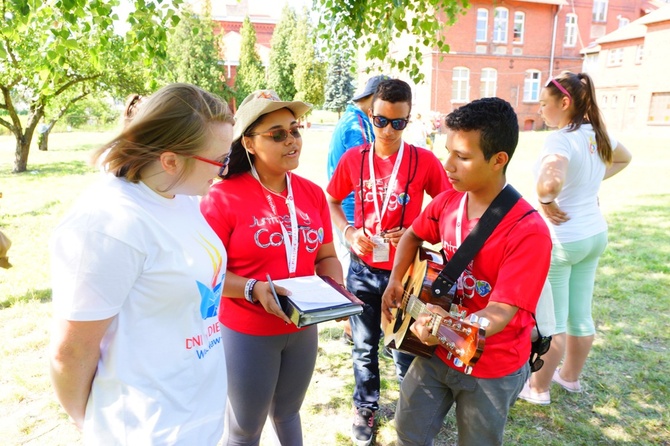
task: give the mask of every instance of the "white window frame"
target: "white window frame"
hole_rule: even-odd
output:
[[[524,44],[525,24],[525,13],[518,11],[514,13],[513,37],[512,42],[515,44]],[[517,39],[517,34],[519,35]]]
[[[539,102],[540,91],[541,82],[540,84],[541,76],[541,71],[532,69],[525,71],[524,81],[523,102]]]
[[[622,16],[618,16],[618,28],[621,28],[629,24],[630,23],[630,19],[627,18]]]
[[[636,104],[636,95],[634,94],[630,94],[629,96],[628,107],[631,108],[635,108]]]
[[[480,98],[491,97],[495,97],[497,90],[497,70],[493,68],[483,68],[481,73],[480,84]]]
[[[469,102],[469,93],[470,85],[469,87],[470,70],[466,67],[458,66],[460,67],[454,67],[452,73],[452,95],[451,102],[460,103],[465,103]]]
[[[636,49],[635,58],[635,64],[641,64],[643,60],[644,52],[644,44],[639,44],[641,45],[637,45]]]
[[[623,55],[624,53],[623,48],[613,48],[608,51],[608,55],[607,66],[613,67],[614,66],[621,66],[623,63]]]
[[[486,42],[488,39],[488,17],[489,11],[484,8],[477,9],[476,34],[476,42]]]
[[[575,47],[577,42],[578,22],[578,15],[571,13],[566,14],[565,30],[564,47]]]
[[[507,43],[508,39],[509,11],[507,8],[501,7],[496,7],[494,11],[493,30],[493,43]]]
[[[592,17],[592,21],[598,23],[602,23],[607,21],[608,0],[594,0],[593,2]]]

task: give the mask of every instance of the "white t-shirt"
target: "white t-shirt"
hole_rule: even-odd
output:
[[[227,260],[226,252],[220,240],[206,222],[200,211],[198,197],[180,196],[170,199],[160,196],[142,183],[136,184],[109,175],[103,177],[79,201],[55,231],[51,241],[54,311],[57,316],[74,321],[90,321],[115,317],[101,342],[101,355],[86,409],[83,443],[99,445],[216,445],[222,434],[227,391],[227,374],[217,315]]]
[[[556,202],[565,213],[569,216],[570,220],[559,225],[554,225],[547,221],[554,242],[567,243],[582,240],[607,230],[607,224],[601,212],[598,202],[598,193],[607,167],[598,154],[595,134],[591,124],[584,124],[578,130],[570,131],[565,127],[550,134],[547,138],[542,151],[534,167],[536,182],[542,161],[546,156],[554,154],[567,158],[569,162],[565,182]],[[609,135],[612,148],[616,149],[618,142]]]

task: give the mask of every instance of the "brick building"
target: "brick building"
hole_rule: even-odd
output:
[[[521,130],[541,129],[543,124],[537,113],[540,90],[550,77],[564,70],[582,71],[582,50],[597,39],[641,17],[655,7],[648,2],[640,0],[492,0],[488,1],[472,1],[466,13],[458,18],[454,25],[444,31],[451,51],[447,54],[426,50],[422,70],[426,77],[424,84],[413,86],[415,97],[414,109],[420,112],[434,111],[445,114],[470,101],[481,97],[496,96],[509,101],[518,113]],[[395,51],[402,52],[402,48],[417,43],[408,36],[395,43]]]

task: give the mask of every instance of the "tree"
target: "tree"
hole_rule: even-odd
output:
[[[286,4],[282,12],[279,23],[275,27],[271,41],[270,57],[268,71],[268,88],[275,90],[280,98],[287,100],[293,99],[296,93],[294,78],[295,63],[293,59],[293,50],[292,46],[293,34],[296,28],[297,22],[295,11]]]
[[[181,15],[181,19],[173,34],[168,37],[169,44],[167,52],[166,77],[168,82],[184,82],[191,83],[227,99],[232,96],[232,92],[225,82],[225,69],[221,59],[223,52],[222,41],[215,36],[214,23],[211,18],[211,2],[206,0],[200,15],[185,9]]]
[[[294,79],[297,92],[293,99],[304,101],[310,103],[315,107],[320,107],[324,101],[324,87],[326,71],[326,64],[319,59],[314,42],[313,34],[309,22],[309,16],[306,8],[298,19],[293,42],[293,54],[295,66]]]
[[[354,81],[351,69],[351,63],[350,55],[337,52],[333,52],[329,60],[325,91],[325,96],[324,109],[338,112],[338,119],[354,95],[355,91]]]
[[[357,48],[366,48],[365,56],[368,61],[387,64],[391,67],[407,72],[413,81],[418,83],[423,81],[424,76],[420,71],[424,48],[431,50],[435,48],[442,53],[448,53],[449,47],[442,32],[445,27],[454,23],[459,14],[464,13],[469,6],[469,0],[395,0],[391,2],[387,0],[315,0],[319,13],[318,29],[321,37],[332,49],[336,50],[351,43]],[[417,44],[408,46],[406,55],[399,57],[390,50],[394,40],[401,37],[404,33],[412,35]],[[368,69],[376,67],[374,63]]]
[[[244,20],[240,31],[241,35],[240,55],[240,59],[235,81],[236,94],[235,94],[238,104],[242,102],[246,96],[256,90],[265,88],[265,71],[261,60],[256,49],[256,35],[255,30],[248,16]]]
[[[135,0],[135,10],[128,15],[126,23],[130,27],[123,37],[116,33],[115,22],[119,18],[114,8],[119,5],[119,0],[68,0],[44,2],[40,0],[0,0],[0,92],[0,110],[7,112],[8,118],[0,118],[0,124],[8,129],[16,139],[14,172],[26,171],[30,146],[36,127],[42,118],[49,103],[59,96],[82,92],[98,89],[109,90],[121,86],[120,82],[126,79],[154,79],[147,75],[154,61],[165,58],[166,30],[177,24],[178,20],[174,10],[183,0],[172,0],[170,5],[163,5],[161,0]],[[28,110],[27,121],[23,123],[17,112],[17,102],[26,102]]]

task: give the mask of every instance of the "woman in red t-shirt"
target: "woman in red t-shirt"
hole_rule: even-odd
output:
[[[273,280],[318,274],[330,276],[339,283],[343,282],[342,270],[334,248],[329,210],[324,193],[319,186],[290,172],[298,166],[302,143],[298,119],[312,107],[300,101],[282,102],[273,90],[260,90],[248,95],[237,111],[229,169],[223,181],[213,186],[200,205],[204,216],[222,240],[228,251],[228,266],[219,315],[228,370],[229,406],[223,444],[258,444],[266,418],[270,416],[274,429],[281,444],[302,445],[302,435],[299,411],[311,378],[316,359],[318,335],[316,325],[298,329],[276,303],[266,280],[268,273]],[[286,294],[287,290],[277,286],[278,293]]]

